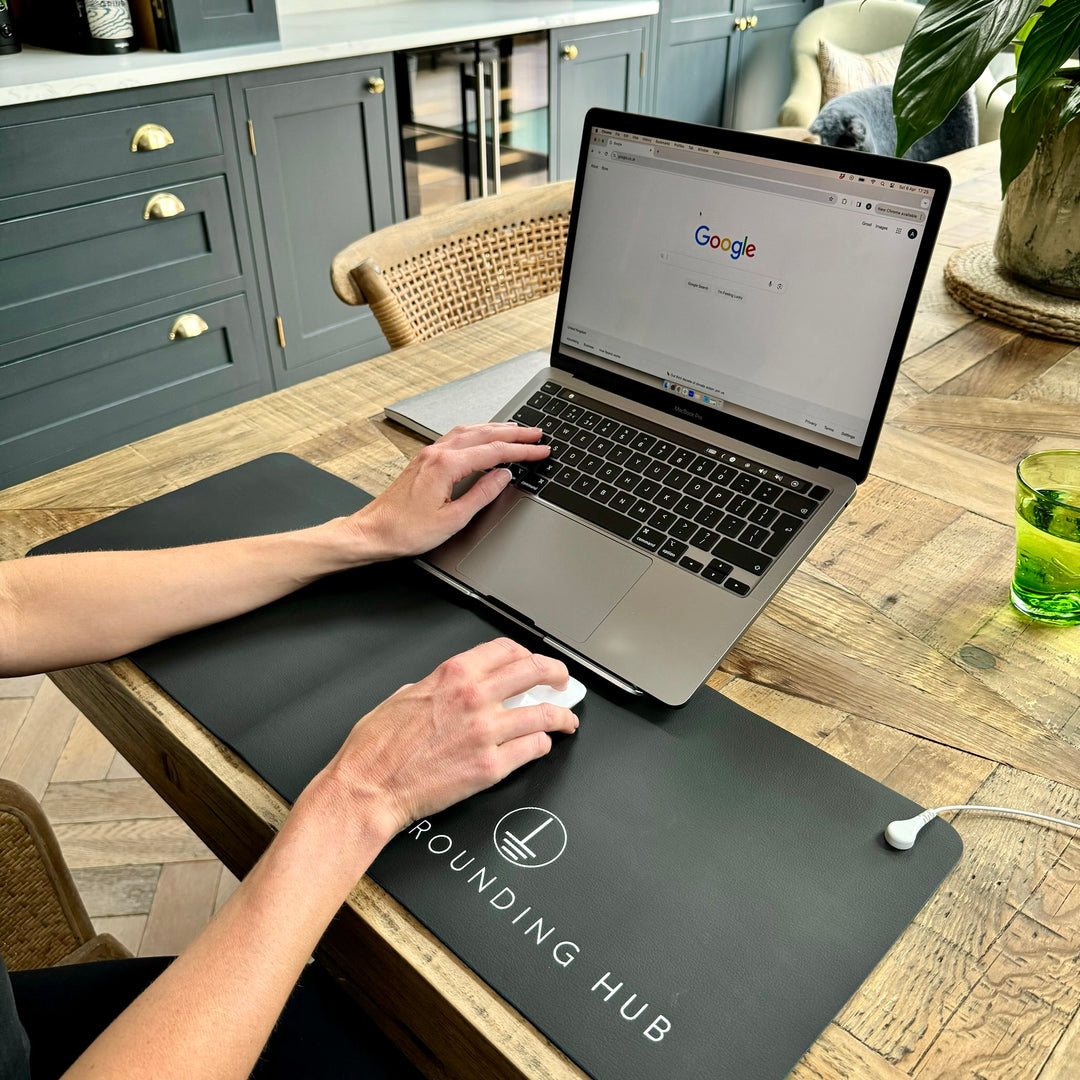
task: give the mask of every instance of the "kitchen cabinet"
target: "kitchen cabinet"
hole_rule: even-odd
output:
[[[0,111],[0,277],[3,284],[0,326],[0,488],[271,389],[270,374],[257,347],[252,315],[257,306],[250,239],[245,220],[236,211],[243,201],[224,78],[11,107]]]
[[[551,145],[550,176],[552,180],[570,179],[575,175],[585,113],[593,106],[637,112],[645,111],[648,103],[646,73],[649,61],[650,35],[654,19],[635,19],[551,31],[549,39],[549,95],[551,114]]]
[[[653,112],[676,119],[746,129],[774,127],[778,110],[790,87],[790,38],[797,23],[822,0],[661,0],[659,39]]]
[[[232,76],[234,115],[241,142],[241,160],[265,319],[264,328],[276,386],[284,386],[385,351],[386,344],[369,309],[345,307],[329,287],[330,259],[345,245],[404,216],[391,56],[383,55]]]

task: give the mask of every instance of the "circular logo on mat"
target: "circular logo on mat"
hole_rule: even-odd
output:
[[[515,865],[528,868],[537,868],[549,865],[558,859],[566,848],[567,834],[564,825],[556,815],[540,807],[523,807],[510,812],[501,818],[495,828],[493,837],[496,848],[503,858]]]

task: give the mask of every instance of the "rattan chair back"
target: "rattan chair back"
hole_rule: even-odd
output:
[[[331,277],[336,294],[348,304],[369,304],[392,350],[425,339],[556,292],[560,286],[573,192],[572,180],[473,201],[389,226],[349,245],[332,260]]]

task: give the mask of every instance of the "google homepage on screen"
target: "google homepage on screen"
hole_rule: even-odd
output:
[[[929,200],[916,190],[898,191],[879,182],[753,158],[744,173],[738,159],[707,150],[695,153],[594,134],[588,155],[561,337],[564,350],[645,378],[698,401],[856,457],[860,451],[904,301]]]

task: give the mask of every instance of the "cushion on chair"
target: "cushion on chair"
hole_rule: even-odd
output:
[[[890,84],[894,82],[903,49],[903,44],[868,54],[862,54],[845,49],[823,38],[818,45],[818,62],[822,82],[821,105],[838,96],[875,85]]]

